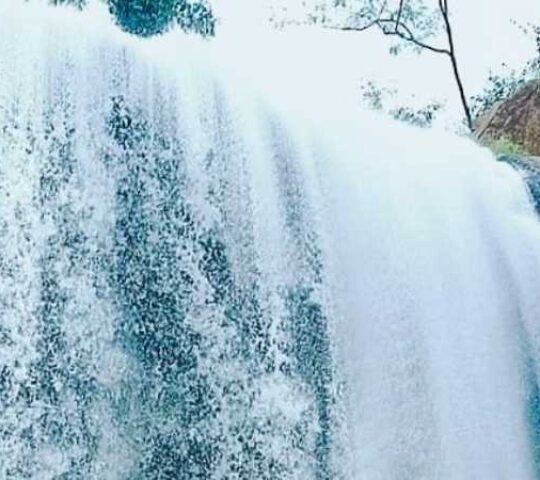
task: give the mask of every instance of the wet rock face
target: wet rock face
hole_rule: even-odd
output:
[[[526,182],[530,192],[537,212],[540,214],[540,157],[526,157],[515,155],[500,155],[499,160],[510,164],[521,172]]]
[[[477,119],[475,128],[477,138],[484,143],[490,143],[499,139],[506,139],[518,145],[525,151],[534,156],[540,156],[540,82],[535,81],[527,84],[513,96],[504,101],[497,103],[493,108]]]

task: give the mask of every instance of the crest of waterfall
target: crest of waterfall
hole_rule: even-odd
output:
[[[0,479],[292,479],[447,480],[535,479],[540,473],[540,393],[538,386],[540,348],[540,226],[520,175],[471,143],[434,132],[421,132],[362,115],[313,111],[311,121],[239,86],[201,61],[205,48],[170,37],[153,43],[128,38],[101,16],[14,2],[0,8]],[[180,58],[159,62],[167,41]]]

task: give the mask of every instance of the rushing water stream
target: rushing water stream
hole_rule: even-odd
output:
[[[306,125],[200,63],[182,57],[165,67],[158,62],[159,46],[127,38],[104,18],[15,3],[0,8],[0,479],[180,479],[523,480],[540,478],[540,225],[519,174],[468,141],[394,125],[378,119],[325,117]]]

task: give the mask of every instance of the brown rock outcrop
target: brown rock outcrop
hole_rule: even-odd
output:
[[[521,147],[524,151],[533,156],[540,156],[540,80],[535,80],[527,84],[511,97],[498,103],[487,112],[478,118],[475,123],[475,130],[477,138],[483,143],[491,143],[500,139],[505,139]]]

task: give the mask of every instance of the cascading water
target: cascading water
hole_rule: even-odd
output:
[[[407,480],[540,479],[540,393],[538,386],[540,351],[540,227],[519,175],[467,141],[370,120],[333,116],[305,126],[201,66],[182,58],[166,66],[150,58],[165,44],[140,43],[117,32],[105,19],[32,5],[0,7],[0,479],[326,479]]]

